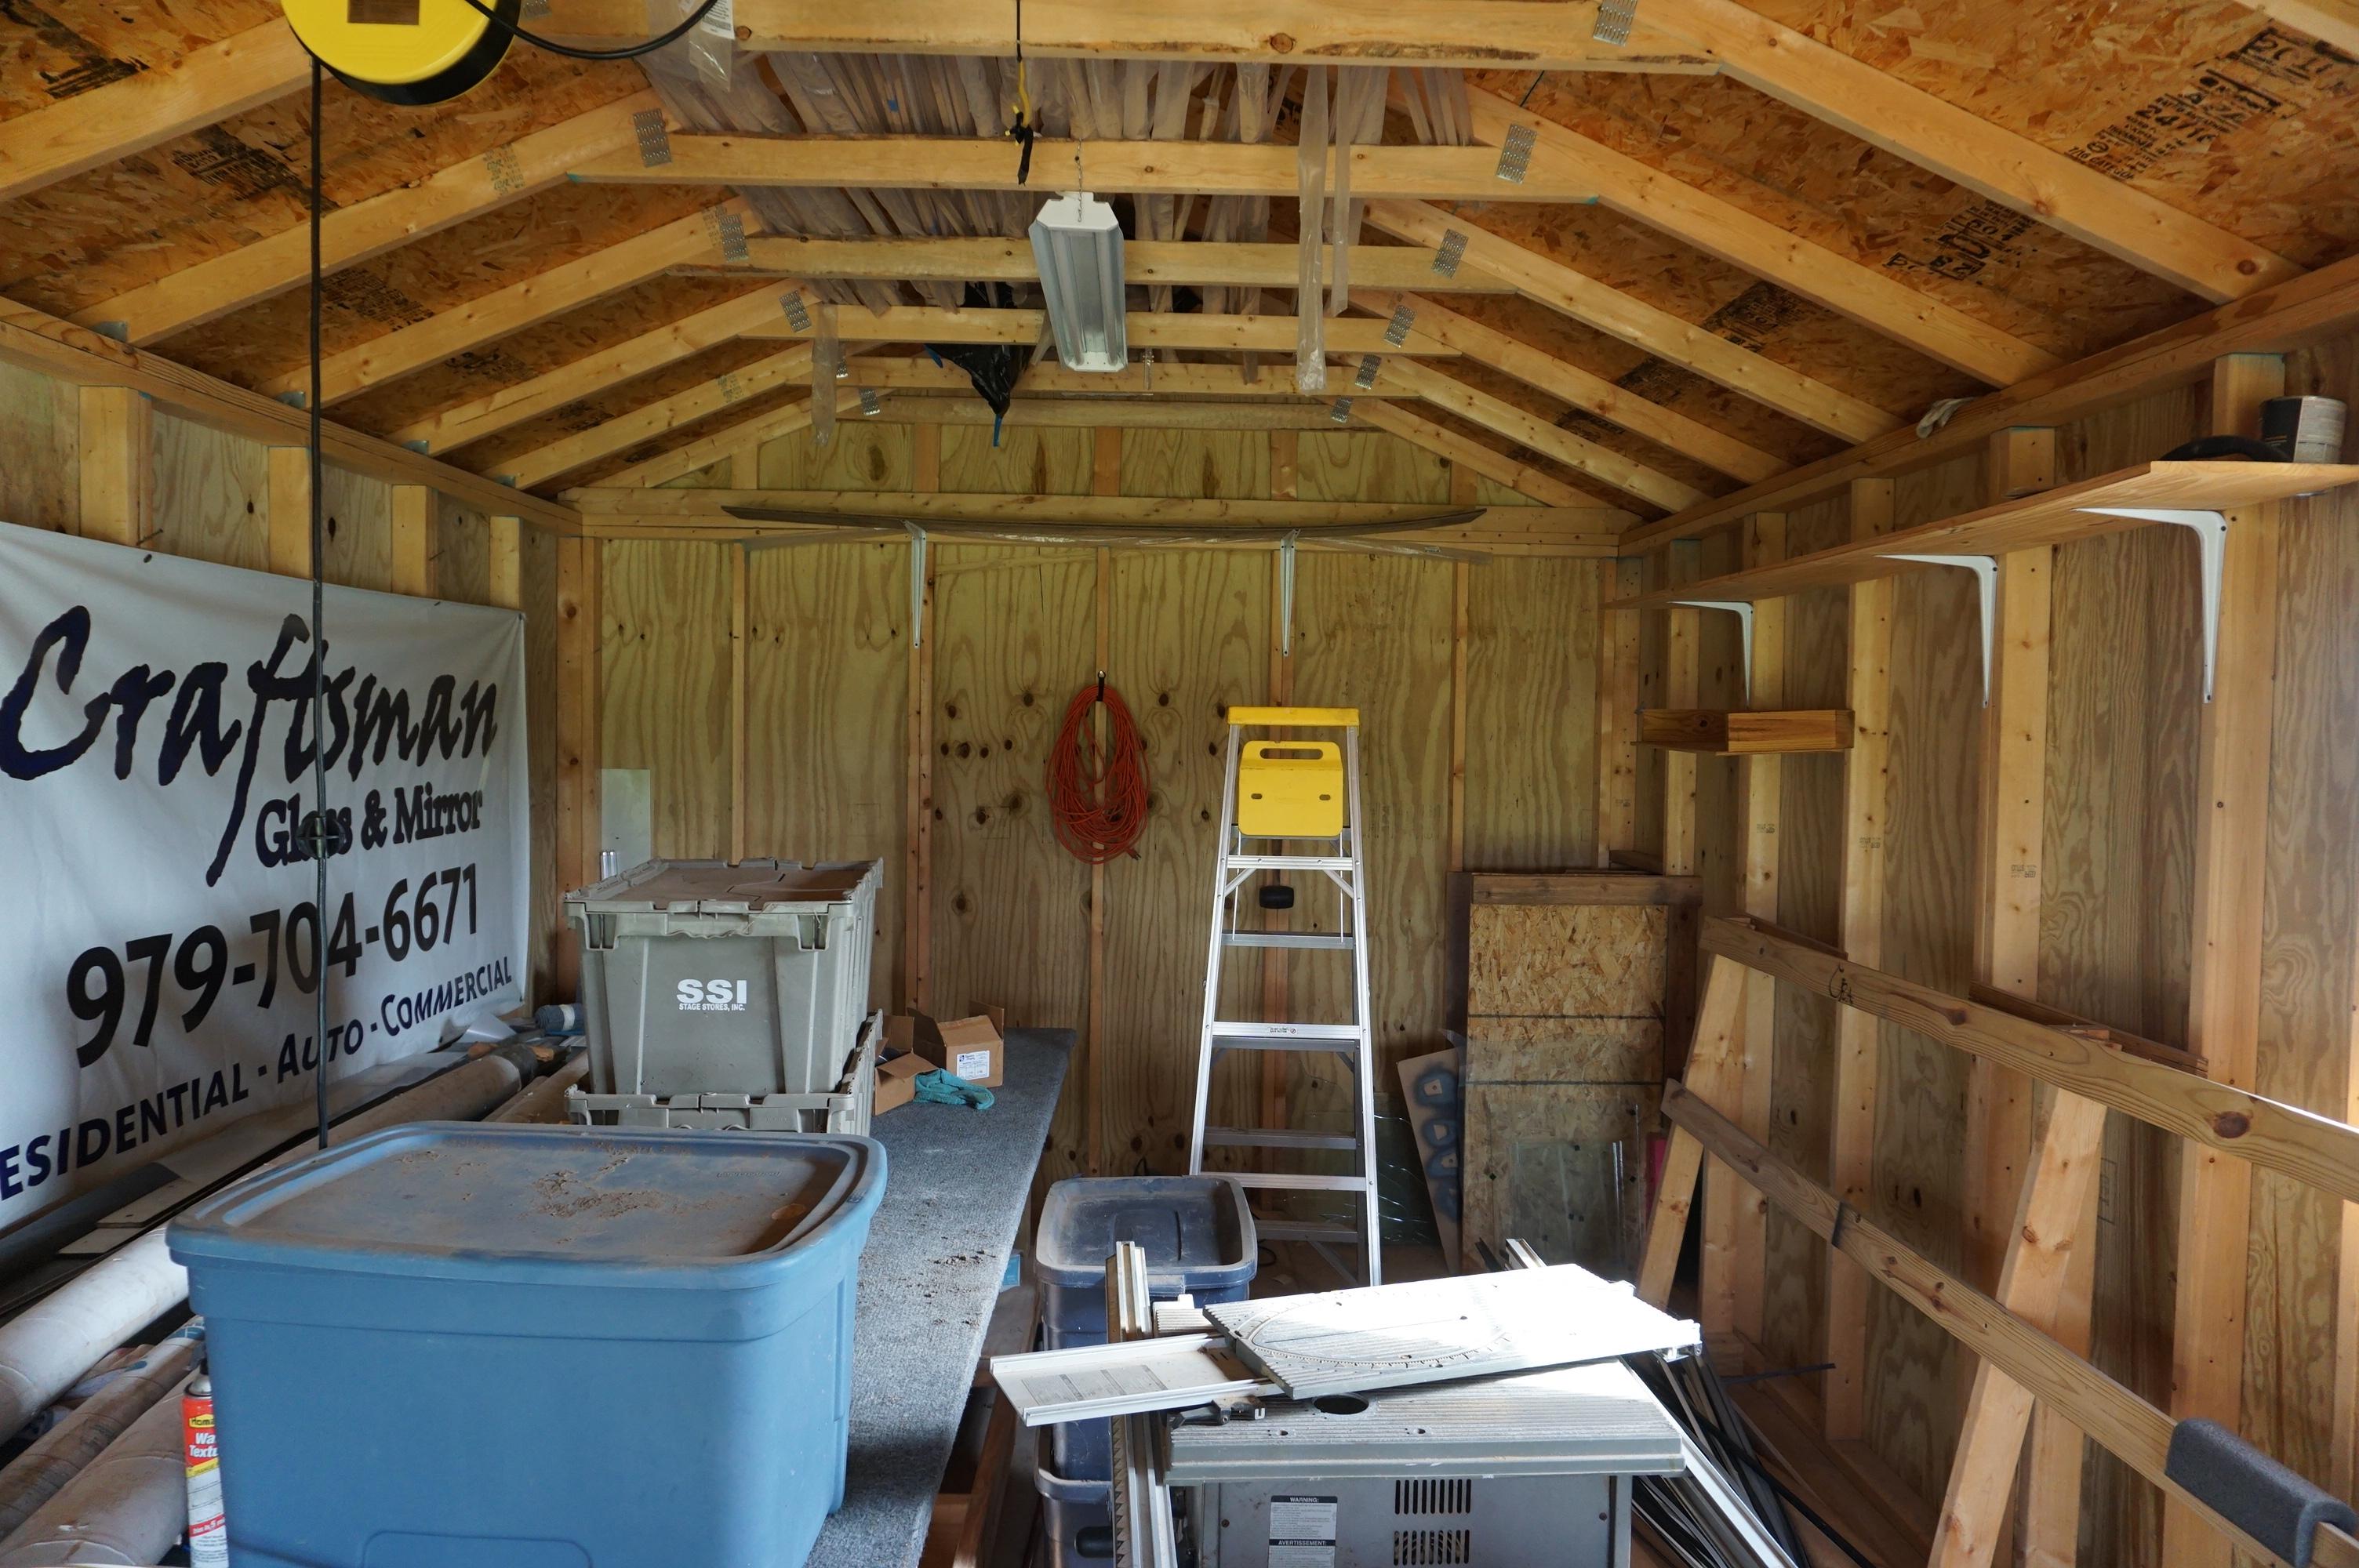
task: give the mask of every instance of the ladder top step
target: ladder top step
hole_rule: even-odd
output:
[[[1279,1173],[1223,1172],[1224,1176],[1246,1187],[1266,1190],[1317,1192],[1358,1193],[1367,1190],[1368,1177],[1358,1175],[1335,1175]]]
[[[1290,1130],[1209,1127],[1205,1130],[1205,1142],[1212,1146],[1260,1148],[1285,1150],[1353,1152],[1360,1147],[1357,1137],[1351,1134],[1323,1133]]]
[[[1358,862],[1353,856],[1276,855],[1231,854],[1223,857],[1223,866],[1232,871],[1305,870],[1327,871],[1344,871],[1355,870]]]
[[[1351,935],[1308,933],[1255,932],[1224,932],[1223,939],[1226,946],[1255,948],[1321,949],[1349,950],[1354,944]]]
[[[1214,1038],[1265,1040],[1269,1039],[1283,1040],[1295,1039],[1352,1042],[1364,1037],[1367,1032],[1364,1025],[1349,1022],[1277,1022],[1249,1021],[1214,1021],[1211,1027]]]
[[[1306,728],[1358,728],[1359,711],[1352,708],[1270,707],[1234,706],[1227,711],[1232,727],[1260,726]]]

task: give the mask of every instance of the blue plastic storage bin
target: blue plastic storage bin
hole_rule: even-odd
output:
[[[1114,1557],[1112,1535],[1111,1483],[1109,1479],[1073,1479],[1055,1474],[1044,1465],[1036,1470],[1036,1488],[1042,1499],[1043,1538],[1053,1551],[1056,1568],[1087,1568],[1088,1564],[1111,1563]]]
[[[1146,1249],[1150,1295],[1160,1302],[1189,1294],[1201,1305],[1245,1300],[1256,1270],[1258,1238],[1242,1185],[1217,1174],[1168,1177],[1071,1178],[1050,1186],[1036,1228],[1035,1278],[1043,1288],[1044,1338],[1049,1348],[1102,1344],[1106,1340],[1104,1267],[1118,1242],[1132,1241]],[[1111,1475],[1107,1423],[1101,1420],[1055,1425],[1052,1447],[1056,1469],[1077,1481],[1103,1480]]]
[[[867,1138],[420,1122],[363,1137],[216,1195],[172,1224],[168,1238],[207,1323],[233,1558],[238,1568],[656,1568],[688,1563],[796,1568],[842,1498],[856,1266],[885,1180],[885,1151]]]

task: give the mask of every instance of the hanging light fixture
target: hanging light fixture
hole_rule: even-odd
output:
[[[1113,208],[1086,191],[1059,193],[1041,208],[1029,231],[1048,314],[1062,364],[1082,372],[1119,372],[1126,366],[1127,352],[1122,230]]]

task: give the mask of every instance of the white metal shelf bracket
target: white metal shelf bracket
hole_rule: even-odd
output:
[[[1983,706],[1990,706],[1994,665],[1998,560],[1989,556],[1894,553],[1881,558],[1957,568],[1972,571],[1978,580]]]
[[[1291,627],[1295,591],[1298,532],[1290,531],[1281,538],[1278,546],[1281,634],[1281,655],[1291,656]]]
[[[1680,600],[1671,602],[1679,606],[1730,612],[1737,616],[1740,623],[1745,698],[1749,707],[1752,696],[1750,684],[1755,623],[1755,607],[1752,602],[1742,600]]]
[[[2221,612],[2225,536],[2229,519],[2220,511],[2136,507],[2094,507],[2079,509],[2086,513],[2187,527],[2198,536],[2201,567],[2203,654],[2203,701],[2212,701]]]
[[[924,528],[914,523],[905,524],[910,539],[910,574],[911,645],[913,649],[921,645],[927,572],[928,534]]]

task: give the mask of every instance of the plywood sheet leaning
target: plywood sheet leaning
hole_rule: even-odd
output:
[[[1646,1138],[1655,1126],[1664,1067],[1664,1013],[1671,982],[1667,960],[1674,912],[1664,904],[1479,903],[1465,907],[1462,1266],[1478,1269],[1481,1248],[1498,1257],[1511,1236],[1530,1241],[1548,1259],[1575,1261],[1621,1278],[1633,1269],[1643,1207]]]

